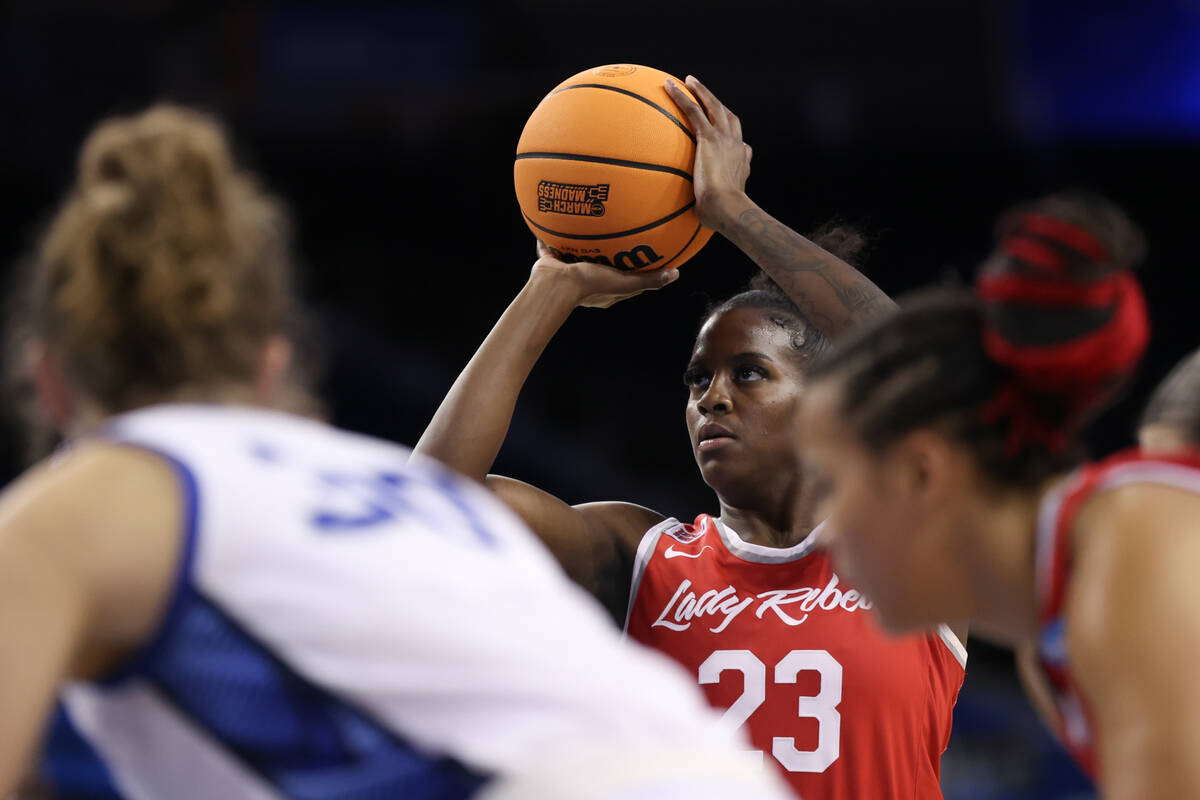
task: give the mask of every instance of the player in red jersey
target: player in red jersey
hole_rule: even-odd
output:
[[[701,327],[685,377],[690,392],[685,415],[697,464],[720,501],[720,517],[702,515],[690,526],[641,506],[613,501],[572,506],[528,484],[487,474],[506,434],[519,391],[543,348],[577,305],[603,306],[674,280],[675,272],[628,274],[594,264],[538,259],[528,281],[457,380],[416,449],[485,482],[537,531],[573,578],[626,618],[630,635],[676,659],[702,685],[731,728],[746,727],[756,751],[746,757],[777,766],[805,800],[848,800],[860,798],[941,798],[937,777],[966,660],[961,641],[948,627],[896,641],[885,636],[869,615],[869,602],[831,569],[826,554],[813,548],[814,498],[796,457],[797,415],[807,365],[833,335],[895,305],[855,269],[766,215],[744,193],[750,155],[735,117],[698,82],[689,81],[709,115],[675,91],[676,101],[689,117],[699,141],[694,177],[699,217],[748,253],[785,290],[755,289],[735,296],[712,311]]]
[[[1128,453],[1082,469],[1073,441],[1080,427],[1102,407],[1136,364],[1149,336],[1144,301],[1131,271],[1143,254],[1142,238],[1123,213],[1099,197],[1059,197],[1042,200],[1002,219],[998,248],[985,263],[975,293],[938,290],[908,303],[899,314],[854,332],[812,371],[802,416],[807,459],[829,484],[827,537],[836,565],[870,594],[884,623],[893,631],[915,630],[946,616],[970,616],[974,627],[1004,642],[1034,645],[1054,693],[1060,735],[1083,766],[1095,774],[1106,798],[1146,800],[1200,796],[1200,620],[1195,565],[1200,562],[1200,457]]]
[[[1181,360],[1155,390],[1147,404],[1140,420],[1137,435],[1139,448],[1142,454],[1154,458],[1185,456],[1200,453],[1200,349]],[[1060,712],[1054,688],[1040,658],[1036,641],[1020,646],[1017,652],[1017,669],[1022,685],[1042,720],[1057,734],[1065,729],[1065,722]]]

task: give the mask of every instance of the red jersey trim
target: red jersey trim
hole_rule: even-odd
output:
[[[674,527],[682,525],[678,519],[672,517],[664,520],[646,531],[641,540],[636,552],[630,592],[623,631],[627,635],[630,618],[642,578],[649,562],[656,549],[657,543],[662,534]]]
[[[1039,626],[1046,624],[1057,611],[1057,607],[1050,599],[1056,595],[1061,558],[1065,555],[1059,542],[1060,523],[1065,505],[1070,498],[1077,496],[1079,490],[1088,478],[1087,468],[1075,471],[1063,482],[1051,489],[1043,499],[1038,515],[1036,537],[1035,578],[1038,594]]]
[[[1071,533],[1078,513],[1085,501],[1097,493],[1135,484],[1169,486],[1200,494],[1200,458],[1193,454],[1167,457],[1147,457],[1137,450],[1130,450],[1082,468],[1044,497],[1038,519],[1036,564],[1039,628],[1039,662],[1049,681],[1060,715],[1059,735],[1067,748],[1089,775],[1096,775],[1096,755],[1091,733],[1093,727],[1090,711],[1074,686],[1065,648],[1064,622],[1061,618],[1071,571]]]
[[[1149,457],[1134,449],[1121,452],[1083,469],[1055,491],[1058,496],[1048,498],[1039,515],[1037,570],[1039,574],[1040,606],[1039,622],[1044,625],[1058,615],[1065,600],[1067,579],[1070,571],[1070,534],[1077,514],[1085,501],[1096,493],[1134,484],[1149,484],[1171,486],[1200,494],[1200,456],[1190,454],[1175,456]]]

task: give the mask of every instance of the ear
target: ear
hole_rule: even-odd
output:
[[[25,347],[24,357],[26,371],[33,385],[38,408],[54,426],[61,432],[68,428],[74,415],[76,399],[70,388],[60,357],[40,341],[32,340]]]
[[[923,505],[935,504],[948,493],[954,491],[955,474],[959,467],[953,448],[947,440],[935,431],[923,429],[910,432],[894,445],[890,455],[898,468],[892,471],[897,485],[892,487],[912,502]]]
[[[288,371],[292,363],[293,349],[290,341],[280,335],[274,335],[269,338],[260,355],[255,385],[255,397],[258,402],[269,405],[279,396]]]

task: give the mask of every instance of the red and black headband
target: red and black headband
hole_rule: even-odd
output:
[[[992,260],[990,268],[977,278],[976,288],[985,305],[983,344],[990,357],[1010,371],[1011,377],[984,410],[985,421],[1010,420],[1006,450],[1012,455],[1031,445],[1040,445],[1052,452],[1063,451],[1075,429],[1114,386],[1136,366],[1149,339],[1149,322],[1141,286],[1127,265],[1113,263],[1109,252],[1092,234],[1078,226],[1044,213],[1028,213],[1007,219],[998,246],[1004,258]],[[995,323],[996,319],[1014,307],[1050,314],[1073,309],[1103,310],[1095,327],[1063,340],[1039,342],[1013,341]],[[1050,419],[1033,398],[1052,395],[1063,411]]]

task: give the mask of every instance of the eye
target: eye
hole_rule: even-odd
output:
[[[747,365],[736,367],[734,373],[735,379],[739,381],[756,381],[765,379],[768,376],[766,370],[759,366]]]
[[[711,381],[711,375],[706,371],[699,367],[689,367],[685,372],[683,376],[683,381],[685,385],[691,389],[697,389],[702,390],[706,388]]]

